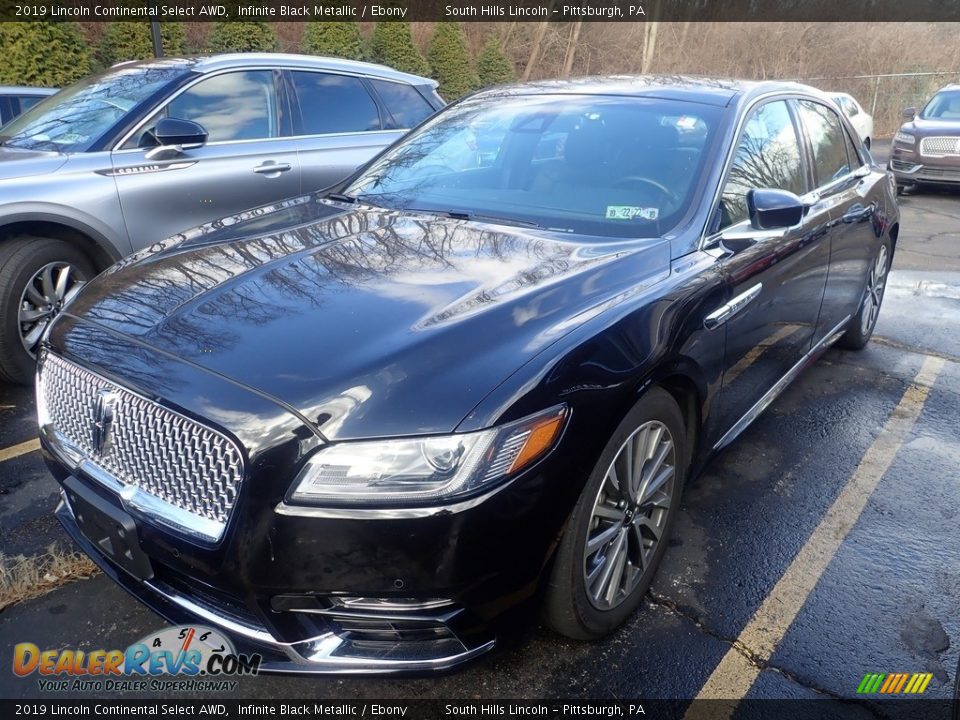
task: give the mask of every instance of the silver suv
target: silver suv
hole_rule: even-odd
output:
[[[250,208],[334,185],[443,105],[434,81],[376,65],[336,59],[276,54],[239,54],[187,59],[166,59],[122,64],[59,92],[0,129],[0,381],[29,382],[33,377],[35,348],[48,323],[85,281],[119,258],[184,229]]]

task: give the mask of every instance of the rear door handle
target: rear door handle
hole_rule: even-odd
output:
[[[253,173],[264,174],[277,174],[291,170],[292,166],[287,163],[276,163],[272,161],[268,161],[263,164],[253,168]]]

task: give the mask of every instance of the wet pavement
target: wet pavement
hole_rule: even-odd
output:
[[[866,672],[931,672],[934,676],[924,697],[950,698],[960,650],[960,421],[960,192],[904,196],[902,232],[875,340],[861,353],[831,350],[792,385],[761,418],[687,487],[671,546],[643,608],[609,641],[574,644],[533,625],[523,643],[446,677],[419,679],[385,679],[262,677],[242,680],[234,696],[248,698],[694,698],[734,646],[749,655],[738,639],[824,519],[907,396],[921,369],[933,361],[937,370],[917,409],[917,420],[898,441],[861,514],[852,518],[841,541],[749,689],[748,698],[852,697]],[[158,619],[101,576],[69,585],[0,612],[0,698],[38,697],[36,679],[18,680],[7,670],[14,643],[30,640],[41,647],[121,648],[162,625]],[[57,490],[35,451],[0,462],[0,550],[6,554],[41,552],[46,543],[64,539],[51,516]],[[34,437],[32,391],[0,386],[0,451]],[[867,709],[865,718],[884,713]]]

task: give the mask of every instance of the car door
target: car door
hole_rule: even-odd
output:
[[[745,121],[721,192],[715,225],[717,232],[707,240],[706,249],[716,256],[728,287],[727,301],[709,315],[705,323],[710,331],[725,333],[724,369],[718,414],[720,427],[728,429],[716,447],[727,444],[763,409],[767,392],[791,371],[810,349],[826,279],[829,246],[826,238],[829,215],[825,206],[809,194],[811,183],[800,135],[789,100],[777,98],[753,109]],[[793,228],[776,231],[756,231],[748,218],[747,193],[753,189],[777,189],[791,191],[809,202],[803,222]]]
[[[867,276],[877,247],[873,224],[878,201],[870,196],[870,172],[848,130],[833,109],[815,100],[797,100],[798,115],[806,137],[816,184],[815,192],[830,214],[830,242],[829,277],[817,327],[816,340],[835,332],[851,316],[855,314],[862,298]]]
[[[289,135],[289,103],[279,81],[279,73],[268,69],[235,70],[204,77],[177,93],[112,155],[112,167],[127,228],[134,250],[193,226],[300,193],[300,169],[296,149]],[[157,158],[150,150],[156,143],[149,133],[161,116],[195,121],[204,127],[209,135],[204,146]]]
[[[302,170],[303,192],[314,192],[330,187],[347,177],[381,150],[404,134],[402,129],[390,127],[364,80],[359,77],[328,72],[289,70],[290,85],[297,102],[294,123],[295,140]]]

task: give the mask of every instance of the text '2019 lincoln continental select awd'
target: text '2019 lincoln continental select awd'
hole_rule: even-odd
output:
[[[58,515],[72,537],[129,591],[170,620],[215,625],[263,655],[263,670],[390,672],[448,669],[491,649],[538,606],[552,628],[574,639],[598,638],[618,627],[639,604],[664,553],[685,481],[741,432],[805,366],[832,343],[861,349],[873,333],[900,225],[894,184],[863,149],[848,123],[825,96],[800,85],[663,78],[610,78],[519,86],[480,93],[444,110],[327,196],[297,198],[181,235],[121,262],[84,288],[53,325],[42,346],[37,383],[39,420],[45,455],[64,492]]]

